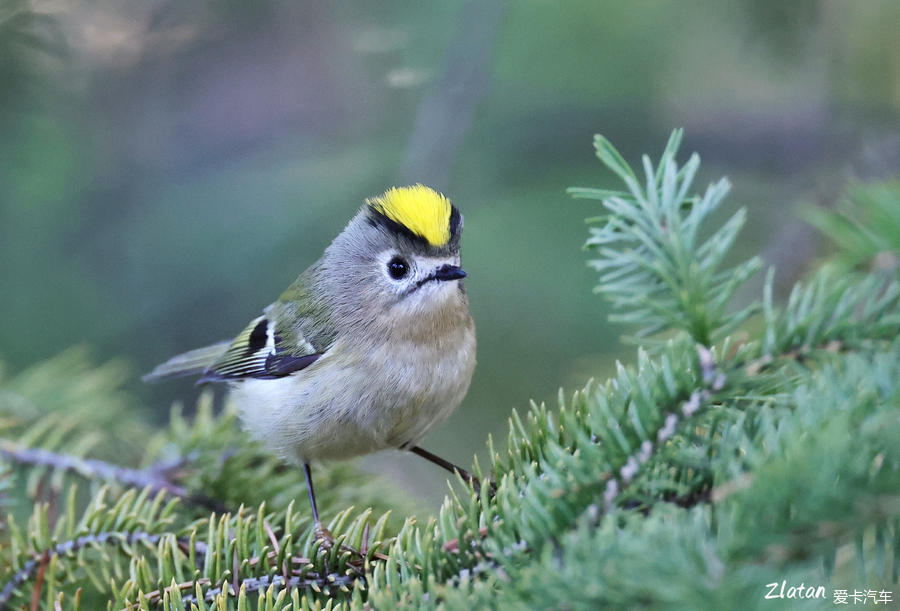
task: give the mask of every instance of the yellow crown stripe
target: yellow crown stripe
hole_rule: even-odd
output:
[[[420,184],[408,187],[390,189],[380,196],[368,199],[366,203],[378,212],[395,222],[401,224],[414,234],[424,239],[432,246],[442,246],[450,240],[450,226],[451,204],[445,196]]]

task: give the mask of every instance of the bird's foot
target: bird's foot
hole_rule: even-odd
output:
[[[330,554],[336,545],[335,539],[332,533],[320,522],[315,522],[314,531],[315,540],[319,542],[319,554]],[[366,556],[359,551],[347,545],[341,544],[338,553],[349,552],[351,555],[362,559]]]
[[[315,540],[320,542],[320,550],[330,551],[333,547],[335,542],[334,537],[330,531],[319,521],[316,521],[314,527]]]
[[[476,493],[480,494],[481,492],[482,486],[486,485],[488,488],[489,494],[492,498],[496,495],[497,487],[495,483],[489,479],[484,481],[483,482],[473,475],[467,473],[463,475],[463,479],[472,485]]]

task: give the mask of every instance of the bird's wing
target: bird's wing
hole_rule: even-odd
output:
[[[142,377],[143,382],[156,382],[161,380],[188,376],[202,374],[226,352],[232,343],[231,339],[178,355],[157,366],[154,370]]]
[[[265,309],[263,315],[253,320],[234,340],[222,342],[173,357],[143,377],[144,381],[155,381],[167,378],[201,374],[200,383],[250,378],[263,379],[281,378],[310,366],[333,344],[336,334],[327,310],[321,299],[317,299],[310,295],[310,270],[306,271],[285,292],[280,299]]]
[[[249,378],[272,379],[283,377],[308,367],[322,355],[307,341],[294,333],[290,343],[284,341],[271,321],[264,315],[253,320],[234,340],[222,342],[173,357],[142,378],[145,382],[154,382],[163,379],[202,374],[198,384],[210,382]]]
[[[321,355],[310,342],[301,337],[294,336],[289,343],[284,341],[275,324],[264,315],[253,320],[231,343],[227,348],[205,371],[198,383],[248,378],[271,379],[283,377],[307,367],[317,360]]]

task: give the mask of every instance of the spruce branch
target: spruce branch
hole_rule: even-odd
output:
[[[29,580],[35,577],[41,566],[47,562],[49,558],[71,555],[84,548],[90,546],[95,547],[109,545],[133,545],[139,542],[154,545],[159,542],[161,535],[138,531],[101,531],[96,533],[82,536],[75,539],[62,542],[49,549],[44,550],[24,563],[21,568],[12,575],[0,590],[0,611],[5,611],[9,602],[17,590]]]
[[[140,489],[148,488],[152,494],[163,491],[172,496],[192,504],[196,504],[214,511],[224,511],[225,507],[222,503],[199,494],[191,492],[173,481],[175,473],[188,466],[192,460],[186,457],[156,463],[144,469],[133,469],[119,466],[95,459],[88,459],[69,454],[63,454],[40,448],[23,447],[9,440],[0,440],[0,456],[10,462],[25,465],[46,467],[59,472],[73,472],[88,480],[102,480],[108,482],[116,482]]]
[[[762,266],[757,256],[723,272],[719,268],[745,221],[746,213],[742,208],[704,242],[699,241],[700,226],[719,207],[731,187],[725,178],[709,186],[703,197],[688,194],[700,162],[696,152],[681,169],[674,160],[684,132],[675,130],[669,140],[659,163],[655,168],[647,155],[642,158],[645,180],[643,186],[630,166],[606,139],[598,135],[594,142],[599,159],[624,181],[628,190],[624,192],[574,187],[568,191],[573,197],[599,200],[610,213],[591,219],[601,227],[593,227],[584,248],[598,251],[599,257],[589,262],[600,274],[600,284],[594,289],[611,301],[617,313],[609,315],[611,321],[640,325],[635,337],[644,337],[670,329],[685,330],[699,343],[708,347],[724,337],[759,309],[755,303],[735,313],[727,313],[733,293]]]
[[[126,485],[140,488],[149,487],[152,492],[164,491],[172,495],[183,499],[188,497],[188,491],[169,480],[169,473],[185,465],[188,460],[180,460],[173,464],[158,463],[142,470],[138,470],[122,467],[94,459],[87,459],[67,454],[63,454],[39,448],[24,447],[9,440],[0,440],[0,457],[18,464],[49,467],[54,470],[74,472],[88,480],[96,479],[119,482]]]
[[[330,574],[318,576],[313,573],[305,573],[303,577],[295,575],[286,578],[282,575],[262,576],[257,578],[251,577],[240,580],[240,586],[235,589],[234,584],[226,584],[218,588],[211,588],[204,593],[203,601],[207,604],[215,604],[217,598],[230,596],[235,597],[241,593],[248,594],[265,590],[271,587],[277,590],[285,589],[289,590],[298,589],[327,595],[334,589],[350,595],[352,589],[358,587],[366,587],[359,582],[364,582],[364,575],[360,573],[348,575]],[[181,598],[187,609],[192,605],[197,605],[199,600],[195,594]],[[148,601],[153,602],[162,598],[158,591],[146,596]],[[178,585],[191,586],[192,582]],[[132,611],[130,607],[121,611]]]
[[[877,270],[868,274],[861,274],[825,266],[816,272],[807,284],[798,282],[794,287],[783,310],[779,310],[773,303],[773,270],[768,271],[764,290],[763,309],[766,324],[763,351],[767,358],[796,351],[806,353],[835,342],[846,348],[861,348],[866,342],[892,340],[896,335],[900,319],[900,284],[892,270]]]
[[[812,206],[802,207],[801,212],[803,217],[835,242],[841,248],[833,260],[843,270],[854,268],[872,267],[885,269],[897,266],[900,260],[900,193],[900,182],[894,182],[869,185],[852,183],[834,211]]]
[[[166,531],[171,525],[177,499],[171,499],[165,503],[166,494],[162,490],[151,497],[149,487],[140,492],[130,490],[124,494],[111,506],[107,506],[108,487],[103,487],[95,494],[79,518],[76,510],[77,490],[75,486],[70,486],[64,512],[51,524],[47,504],[36,504],[24,532],[10,516],[7,520],[5,532],[8,539],[8,545],[0,549],[3,559],[2,567],[10,572],[2,591],[2,602],[7,605],[23,584],[35,576],[40,569],[42,558],[49,558],[54,589],[61,580],[72,579],[82,568],[102,593],[104,589],[89,565],[94,562],[103,570],[115,569],[118,557],[102,553],[90,561],[84,556],[87,549],[101,550],[112,543],[126,556],[137,555],[132,543],[142,541],[151,545],[164,540]]]
[[[216,606],[218,600],[241,596],[270,589],[275,591],[299,589],[314,593],[328,595],[333,589],[349,595],[355,587],[365,590],[365,573],[360,570],[345,574],[329,573],[320,575],[312,571],[304,571],[295,568],[290,575],[275,574],[256,577],[245,577],[215,586],[210,578],[201,578],[180,583],[175,583],[161,590],[155,590],[142,595],[143,600],[153,605],[161,604],[164,599],[179,595],[183,591],[193,591],[194,593],[181,596],[181,602],[187,608],[197,607],[201,603]],[[292,564],[302,567],[309,564],[311,560],[304,558],[293,558]],[[139,604],[128,604],[120,611],[136,611],[141,608]]]
[[[741,211],[701,243],[699,227],[723,199],[728,184],[720,180],[701,197],[687,193],[699,162],[694,155],[683,168],[674,164],[681,132],[675,132],[656,168],[646,158],[641,179],[601,137],[597,139],[598,156],[625,182],[626,192],[575,189],[572,194],[602,200],[608,214],[591,233],[603,272],[601,281],[619,316],[640,324],[639,334],[670,331],[667,341],[645,341],[633,364],[620,365],[610,380],[560,398],[557,406],[537,405],[511,416],[507,449],[498,453],[488,441],[496,491],[462,482],[449,493],[436,518],[423,524],[410,517],[391,530],[386,513],[371,525],[372,511],[339,510],[329,525],[337,544],[325,550],[316,539],[309,516],[294,510],[293,499],[305,496],[295,474],[242,435],[230,410],[214,415],[210,396],[203,397],[191,421],[174,409],[169,429],[145,447],[143,464],[168,465],[190,456],[174,483],[241,507],[232,513],[203,515],[179,502],[161,508],[164,492],[152,499],[131,489],[109,503],[95,495],[86,514],[76,520],[74,493],[54,526],[45,505],[37,507],[24,530],[10,520],[0,552],[10,569],[3,579],[19,579],[8,600],[51,599],[62,586],[110,593],[107,607],[117,610],[254,609],[258,611],[388,608],[443,610],[573,607],[730,609],[754,600],[765,611],[764,584],[776,581],[856,585],[859,573],[889,589],[900,572],[900,420],[900,290],[896,266],[876,266],[867,273],[834,268],[821,269],[797,286],[785,305],[776,304],[770,271],[762,296],[762,316],[736,339],[726,337],[756,306],[732,314],[727,308],[736,288],[759,264],[753,259],[724,272],[719,268],[744,219]],[[57,547],[101,532],[145,532],[155,537],[152,543],[118,545],[107,557],[97,540],[67,554],[53,555]],[[334,509],[349,507],[363,480],[342,466],[324,471]],[[24,447],[62,453],[59,430],[73,431],[65,420],[45,420],[26,430]],[[35,584],[38,558],[48,558],[41,594]],[[477,460],[471,474],[483,478]]]
[[[695,421],[694,416],[701,416],[710,405],[716,392],[723,390],[727,380],[727,375],[716,366],[713,353],[703,345],[697,344],[697,348],[700,373],[700,383],[687,400],[673,406],[660,406],[664,417],[662,426],[656,428],[655,438],[644,439],[638,449],[627,456],[619,468],[610,472],[604,477],[606,483],[603,495],[604,506],[608,510],[615,506],[621,494],[633,482],[650,459],[655,455],[681,430]],[[702,498],[695,491],[692,496]]]

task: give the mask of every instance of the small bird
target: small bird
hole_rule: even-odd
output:
[[[446,197],[423,185],[390,189],[381,196],[368,199],[355,217],[305,272],[234,339],[175,356],[142,378],[146,381],[200,374],[198,383],[227,382],[243,423],[253,437],[265,442],[279,457],[304,468],[317,536],[330,537],[320,523],[309,464],[323,460],[344,459],[388,449],[409,450],[469,479],[471,475],[416,445],[438,423],[444,420],[459,406],[468,390],[475,366],[476,338],[460,265],[460,239],[464,218]]]

